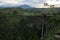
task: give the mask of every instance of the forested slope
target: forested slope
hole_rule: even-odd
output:
[[[27,24],[32,24],[34,19],[33,20],[33,16],[29,16],[21,15],[20,14],[26,13],[27,11],[23,9],[19,8],[9,8],[5,9],[0,9],[0,40],[39,40],[39,34],[38,36],[39,32],[40,31],[42,30],[36,29],[38,28],[34,26],[34,27],[30,25]],[[56,33],[60,33],[60,17],[58,15],[57,17],[55,13],[54,16],[47,16],[46,19],[46,31],[44,36],[45,40],[60,40],[60,39],[55,38],[54,36]],[[30,11],[27,12],[31,13]],[[35,12],[31,12],[33,13]],[[53,14],[53,13],[52,12],[52,14]],[[35,14],[33,14],[33,15],[34,15]],[[41,15],[40,14],[40,16],[41,16]],[[40,17],[40,19],[41,19],[41,18]]]

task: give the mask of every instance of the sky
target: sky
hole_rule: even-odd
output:
[[[11,5],[12,6],[25,4],[32,6],[34,6],[36,4],[43,3],[45,1],[43,0],[0,0],[0,6],[5,5]]]
[[[47,0],[46,2],[50,5],[50,4],[54,5],[52,4],[57,5],[55,4],[60,4],[60,0],[51,0],[53,1],[49,0],[51,1]]]
[[[42,0],[0,0],[0,6],[14,6],[26,4],[29,5],[33,7],[37,4],[42,4],[46,1]],[[60,0],[59,1],[55,0],[51,1],[52,0],[47,0],[47,3],[50,4],[60,4]],[[56,1],[57,1],[57,2],[56,3]]]

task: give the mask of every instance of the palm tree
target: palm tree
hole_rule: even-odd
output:
[[[44,3],[44,6],[49,6],[48,3]]]
[[[50,8],[54,8],[55,5],[50,5]]]

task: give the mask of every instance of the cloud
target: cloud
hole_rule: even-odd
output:
[[[43,0],[0,0],[0,5],[14,5],[12,6],[16,5],[20,5],[25,4],[32,6],[35,6],[35,4],[42,3]]]
[[[39,3],[40,3],[40,0],[32,0],[32,2]]]
[[[30,5],[32,7],[36,6],[35,5],[34,3],[30,2],[25,2],[25,4]]]
[[[14,4],[22,3],[24,0],[0,0],[1,4],[2,3]]]
[[[37,4],[40,4],[44,2],[44,0],[25,0],[25,3],[33,7]]]
[[[51,1],[45,1],[50,5],[54,5],[52,4],[56,5],[54,4],[60,4],[60,0],[58,1],[55,0]]]
[[[2,3],[0,3],[0,6],[4,4]]]
[[[30,1],[36,4],[45,2],[43,1],[45,0],[43,0],[32,0]]]
[[[12,6],[20,5],[24,4],[24,0],[0,0],[0,6],[4,6],[2,5],[9,6],[9,5]]]

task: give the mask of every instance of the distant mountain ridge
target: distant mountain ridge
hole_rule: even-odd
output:
[[[30,8],[34,8],[28,5],[24,4],[24,5],[13,6],[9,5],[11,6],[7,5],[6,7],[6,5],[2,6],[0,6],[0,8],[13,8],[14,7],[26,9]]]
[[[27,5],[20,5],[19,7],[23,8],[24,9],[33,8],[31,6]]]

